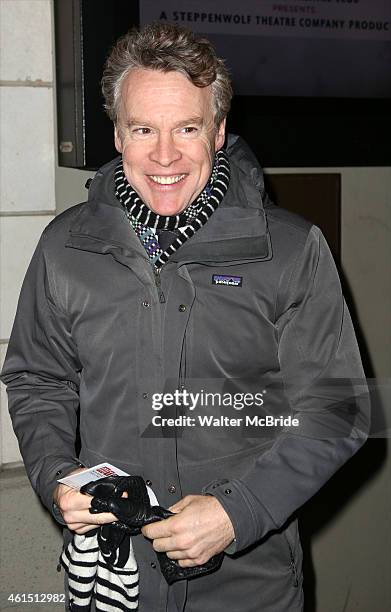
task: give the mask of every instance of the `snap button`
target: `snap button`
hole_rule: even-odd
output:
[[[142,303],[143,307],[148,308],[151,306],[149,301],[145,300]]]
[[[148,393],[144,392],[142,395],[143,399],[148,399]]]
[[[182,304],[179,307],[179,311],[182,312],[186,311],[186,307],[187,309],[186,305]]]
[[[169,493],[174,494],[176,491],[176,486],[174,484],[170,484],[168,487],[168,489]]]
[[[58,470],[56,473],[57,476],[60,476],[62,474],[62,470]]]
[[[152,481],[148,479],[149,480],[144,481],[147,483],[145,484],[151,487],[152,485]]]
[[[231,494],[232,492],[232,490],[228,488],[225,490],[225,494]]]
[[[156,563],[155,562],[151,562],[150,564],[152,569],[156,569]]]

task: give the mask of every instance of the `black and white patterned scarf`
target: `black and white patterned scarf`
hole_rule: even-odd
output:
[[[74,534],[73,539],[63,551],[60,557],[60,562],[68,576],[68,582],[70,605],[70,609],[75,612],[89,612],[92,599],[95,599],[96,612],[120,612],[138,609],[139,583],[139,576],[137,563],[134,556],[131,539],[128,535],[124,537],[113,558],[111,553],[106,553],[104,544],[107,540],[110,525],[105,525],[84,535]]]
[[[205,224],[217,208],[227,192],[230,176],[230,169],[228,157],[224,151],[220,150],[216,153],[212,172],[207,184],[198,197],[179,214],[174,216],[167,216],[159,215],[148,208],[126,179],[121,159],[115,170],[115,178],[116,196],[125,208],[129,220],[145,249],[152,264],[159,269],[165,264],[171,255],[175,252]],[[159,244],[156,233],[159,230],[180,230],[178,236],[167,249],[163,252]]]

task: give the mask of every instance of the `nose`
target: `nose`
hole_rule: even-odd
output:
[[[164,134],[160,133],[158,137],[155,145],[153,149],[150,154],[150,159],[155,162],[162,166],[166,167],[170,166],[173,162],[178,161],[181,157],[181,152],[177,147],[175,143],[174,138],[172,134]]]

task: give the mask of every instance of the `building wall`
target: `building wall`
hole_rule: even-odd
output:
[[[55,168],[54,103],[52,24],[52,0],[0,0],[0,38],[1,44],[0,67],[0,277],[0,368],[4,360],[21,285],[26,269],[43,229],[55,217]],[[63,576],[56,571],[62,538],[59,529],[44,510],[33,492],[23,469],[19,467],[21,458],[8,413],[5,388],[1,385],[0,408],[0,559],[0,609],[22,612],[33,607],[27,603],[11,606],[10,595],[20,593],[63,593]],[[33,610],[48,610],[48,604],[35,604]]]
[[[54,136],[53,60],[51,0],[0,0],[1,56],[0,62],[1,154],[0,196],[1,276],[1,319],[0,326],[1,360],[3,361],[8,343],[20,288],[27,266],[43,229],[55,216],[55,159]],[[2,388],[0,422],[0,464],[14,462],[20,460],[19,450],[10,426],[6,404],[4,388]]]

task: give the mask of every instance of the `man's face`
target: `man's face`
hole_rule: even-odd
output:
[[[145,203],[155,213],[167,216],[175,215],[181,212],[198,196],[205,186],[210,175],[215,151],[221,148],[224,142],[225,121],[215,130],[211,87],[201,88],[194,86],[188,79],[178,72],[165,73],[153,70],[135,69],[128,76],[123,85],[118,125],[115,131],[115,144],[118,152],[122,153],[125,174],[129,182]]]

